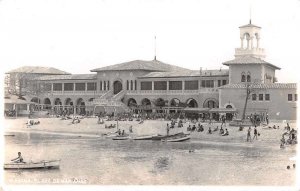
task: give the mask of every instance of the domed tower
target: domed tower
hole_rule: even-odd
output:
[[[266,57],[264,49],[260,47],[261,27],[252,24],[250,19],[249,24],[239,27],[240,31],[240,35],[241,45],[240,47],[235,49],[235,59],[222,63],[225,65],[229,66],[229,84],[233,84],[249,82],[264,83],[272,83],[276,82],[275,71],[280,68],[265,61],[264,58]]]

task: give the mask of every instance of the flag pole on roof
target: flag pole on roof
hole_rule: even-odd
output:
[[[155,35],[154,42],[154,59],[156,62],[156,37]]]

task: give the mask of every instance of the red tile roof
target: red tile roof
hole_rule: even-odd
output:
[[[227,69],[223,69],[221,70],[202,70],[200,76],[200,71],[198,70],[183,71],[165,72],[152,72],[143,76],[138,78],[161,78],[180,77],[198,77],[219,76],[228,76],[229,74],[229,70]]]
[[[113,71],[132,70],[136,70],[155,71],[175,71],[184,70],[188,71],[188,69],[164,63],[160,61],[156,60],[147,61],[141,60],[136,60],[128,62],[112,65],[108,66],[91,70],[91,72],[108,71]]]
[[[48,74],[63,75],[70,74],[70,73],[51,67],[47,67],[31,66],[24,66],[7,72],[7,74],[14,73],[24,73],[41,74]]]
[[[39,80],[43,81],[52,80],[92,80],[96,79],[97,74],[74,74],[70,75],[47,75],[34,78],[34,80]]]
[[[234,64],[263,64],[268,65],[272,67],[278,69],[282,69],[265,61],[260,58],[252,57],[254,56],[239,56],[234,59],[229,61],[223,62],[223,65],[227,65],[228,66]]]

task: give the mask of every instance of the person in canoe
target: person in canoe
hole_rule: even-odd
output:
[[[18,157],[14,159],[10,160],[17,163],[24,163],[23,158],[20,151],[19,153],[18,151]]]

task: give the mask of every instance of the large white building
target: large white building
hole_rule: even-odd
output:
[[[63,74],[59,71],[57,75],[42,75],[29,80],[29,87],[35,87],[35,91],[26,94],[27,99],[39,103],[42,109],[52,109],[56,110],[73,109],[76,113],[94,112],[106,110],[108,112],[117,107],[120,111],[141,110],[151,112],[157,111],[170,112],[182,111],[196,113],[203,115],[208,114],[216,119],[219,113],[227,113],[227,118],[232,118],[232,114],[236,113],[238,119],[243,116],[247,94],[248,95],[246,115],[254,114],[269,115],[269,119],[296,119],[296,104],[297,98],[296,83],[278,83],[274,72],[280,68],[266,61],[264,49],[260,47],[261,28],[250,23],[240,27],[240,34],[241,46],[235,49],[235,59],[222,63],[230,68],[228,69],[195,71],[163,63],[155,59],[150,61],[136,60],[91,70],[92,74]]]

